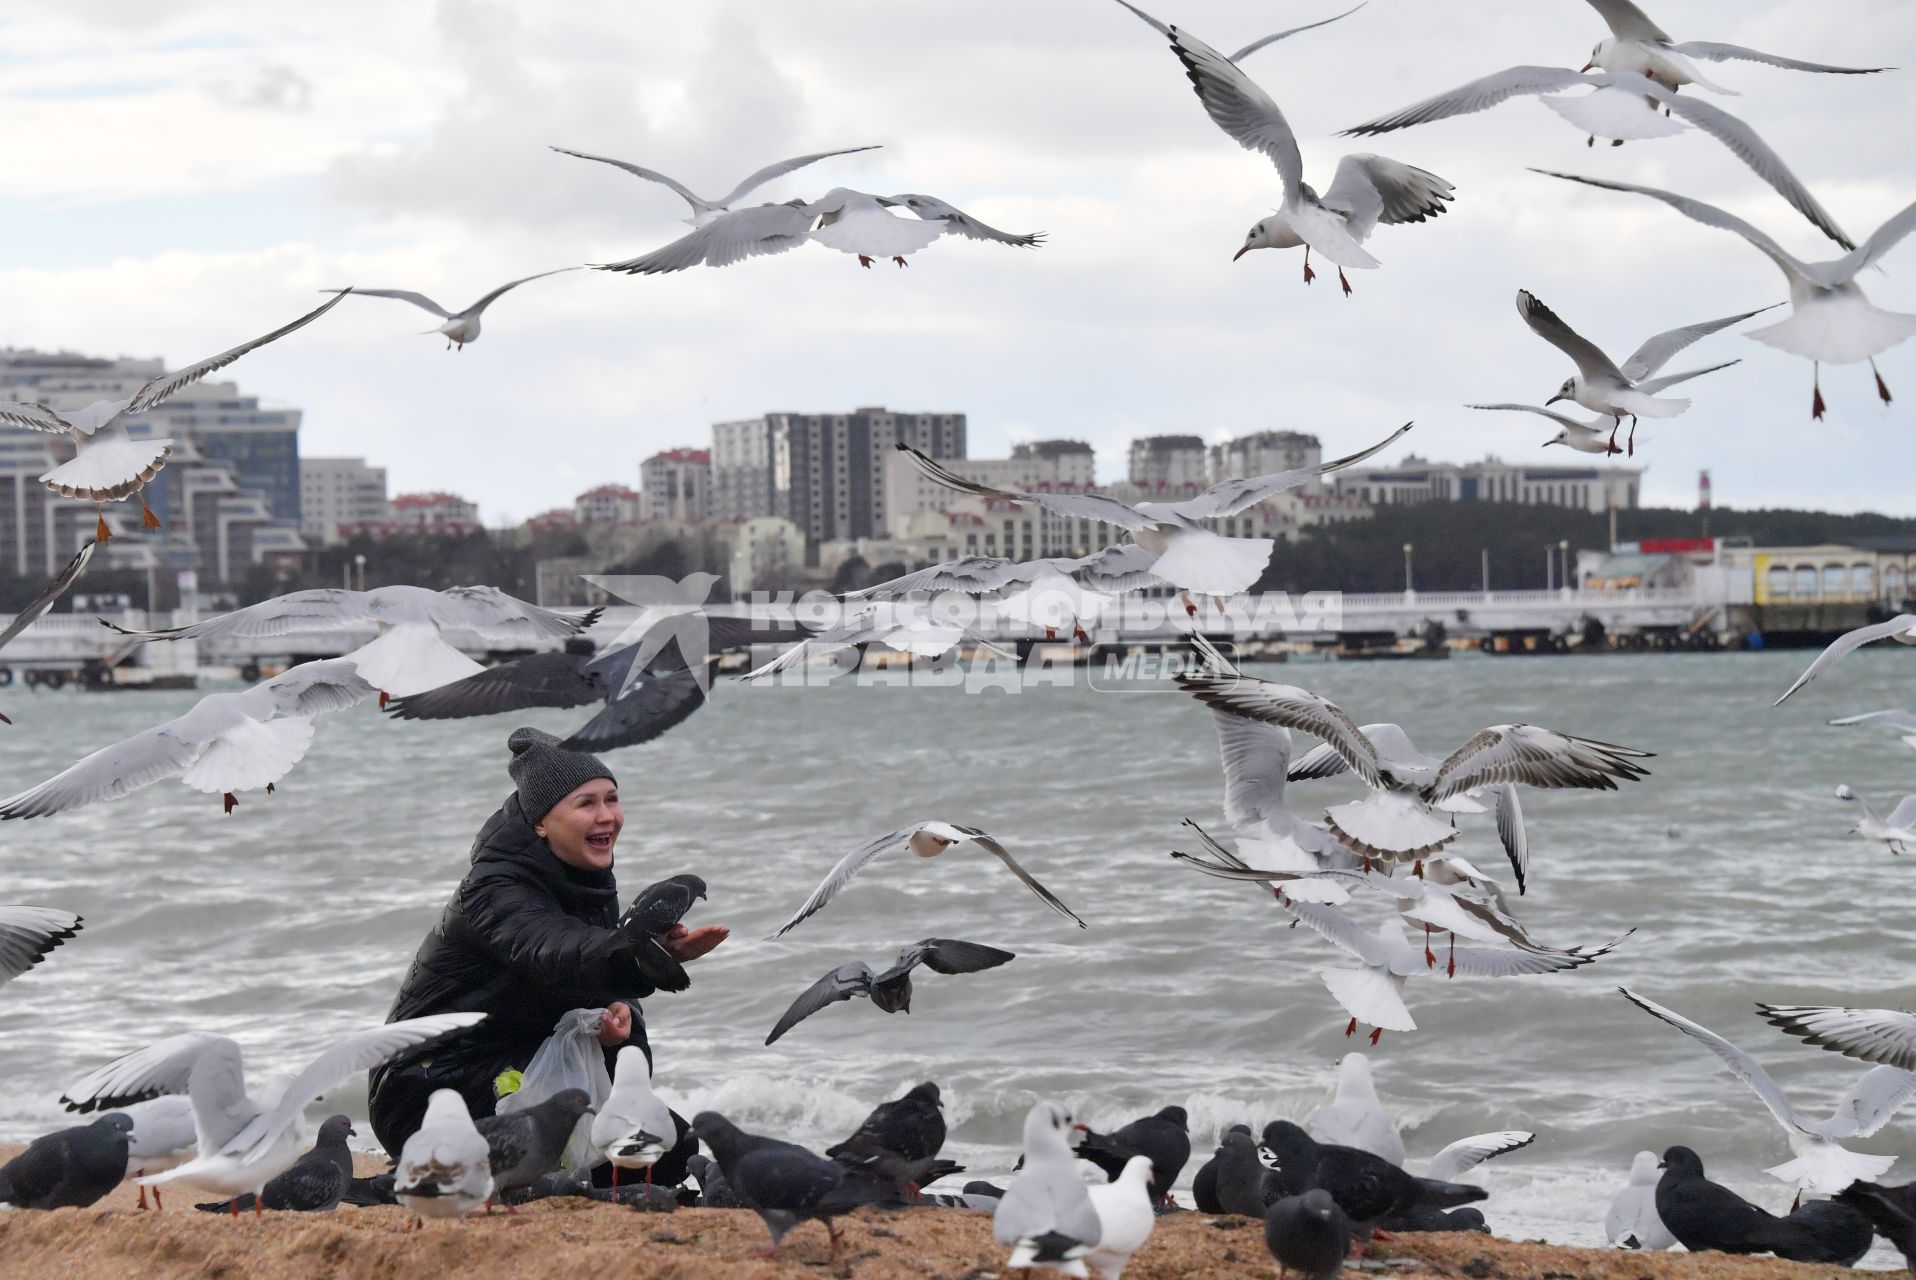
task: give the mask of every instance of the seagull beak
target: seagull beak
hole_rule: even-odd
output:
[[[1555,439],[1551,439],[1543,442],[1543,447],[1548,447],[1551,445],[1564,443]]]
[[[1598,65],[1594,59],[1585,63],[1580,70],[1580,74],[1588,72]]]
[[[1546,400],[1546,407],[1551,405],[1568,398],[1561,393],[1559,393]]]
[[[1246,253],[1250,251],[1251,246],[1245,245],[1240,247],[1238,251],[1233,256],[1232,260],[1235,261],[1241,258]]]

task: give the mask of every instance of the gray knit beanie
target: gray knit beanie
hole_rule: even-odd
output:
[[[611,771],[596,757],[588,753],[566,749],[560,739],[551,734],[528,727],[515,730],[507,740],[513,756],[508,766],[525,818],[536,825],[566,796],[585,783],[602,778],[617,782]]]

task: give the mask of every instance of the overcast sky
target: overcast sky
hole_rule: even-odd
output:
[[[1110,0],[876,0],[511,3],[395,0],[260,5],[253,0],[15,0],[0,24],[0,344],[196,360],[301,314],[324,286],[411,287],[457,309],[499,282],[548,268],[634,256],[681,234],[685,206],[667,189],[546,150],[548,143],[640,161],[713,196],[765,161],[870,142],[884,150],[818,163],[752,197],[818,196],[831,186],[934,193],[1007,230],[1050,233],[1038,251],[943,239],[897,271],[815,247],[730,268],[643,279],[584,271],[526,285],[487,312],[484,338],[461,354],[420,333],[432,318],[397,301],[356,300],[230,371],[248,392],[304,407],[306,454],[362,454],[389,467],[394,491],[449,487],[480,502],[489,523],[536,513],[606,480],[635,484],[637,462],[660,447],[708,444],[710,422],[775,410],[830,411],[865,404],[968,413],[974,457],[1041,435],[1090,439],[1110,479],[1134,434],[1301,428],[1341,453],[1415,418],[1408,444],[1427,457],[1543,459],[1544,424],[1461,409],[1466,400],[1545,400],[1570,369],[1516,317],[1513,293],[1525,286],[1619,359],[1652,332],[1781,300],[1783,277],[1744,243],[1649,201],[1530,175],[1534,164],[1668,187],[1732,208],[1810,259],[1839,252],[1704,135],[1595,150],[1534,100],[1365,142],[1333,138],[1335,130],[1518,62],[1580,67],[1606,29],[1581,0],[1375,0],[1355,17],[1255,54],[1245,65],[1286,110],[1320,190],[1344,151],[1372,149],[1444,175],[1459,190],[1453,212],[1431,223],[1380,229],[1349,300],[1329,272],[1306,289],[1297,250],[1230,256],[1280,191],[1274,170],[1211,126],[1163,39]],[[1688,505],[1707,467],[1720,503],[1916,512],[1916,342],[1878,361],[1899,402],[1885,411],[1862,364],[1824,369],[1827,422],[1811,425],[1808,364],[1731,333],[1678,357],[1745,363],[1692,385],[1689,414],[1639,431],[1648,502]],[[1743,96],[1716,100],[1757,126],[1857,239],[1916,196],[1916,72],[1833,78],[1725,62],[1707,73]],[[1904,0],[1661,0],[1650,12],[1676,39],[1721,39],[1822,61],[1916,67],[1916,5]],[[1223,48],[1336,10],[1338,0],[1154,0],[1154,12]],[[1916,311],[1916,242],[1864,281],[1879,306]]]

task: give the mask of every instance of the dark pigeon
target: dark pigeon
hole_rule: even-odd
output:
[[[946,1138],[940,1091],[936,1083],[926,1082],[914,1087],[901,1097],[879,1104],[850,1137],[826,1149],[826,1155],[836,1158],[845,1154],[867,1155],[889,1152],[908,1160],[919,1160],[937,1156]]]
[[[730,1188],[716,1162],[703,1154],[695,1154],[688,1159],[688,1170],[698,1180],[700,1191],[698,1207],[720,1209],[740,1209],[744,1207]]]
[[[35,1140],[20,1154],[0,1168],[0,1204],[10,1204],[23,1209],[47,1209],[90,1206],[112,1191],[126,1175],[130,1136],[134,1126],[133,1118],[117,1111],[85,1125],[61,1130]]]
[[[1851,1267],[1869,1251],[1875,1235],[1872,1219],[1860,1207],[1834,1200],[1806,1201],[1782,1220],[1782,1226],[1794,1234],[1794,1239],[1780,1242],[1772,1249],[1778,1256],[1794,1262],[1828,1264]]]
[[[1854,1207],[1866,1215],[1872,1222],[1875,1232],[1891,1243],[1903,1256],[1910,1269],[1916,1272],[1916,1182],[1899,1187],[1890,1187],[1859,1180],[1835,1197],[1838,1202]]]
[[[1313,1188],[1325,1189],[1349,1219],[1354,1230],[1366,1239],[1379,1221],[1429,1209],[1447,1209],[1488,1198],[1483,1188],[1416,1177],[1380,1157],[1356,1148],[1316,1143],[1299,1125],[1281,1119],[1265,1126],[1263,1144],[1278,1160],[1276,1185],[1285,1196],[1300,1195]]]
[[[883,1013],[909,1012],[912,992],[911,972],[921,964],[941,974],[966,974],[996,967],[1015,959],[1015,953],[971,942],[930,937],[901,951],[894,966],[876,975],[862,960],[843,964],[823,976],[793,1002],[764,1041],[769,1046],[799,1022],[834,1003],[865,995]]]
[[[1447,1211],[1427,1208],[1414,1209],[1409,1213],[1385,1219],[1379,1225],[1381,1230],[1391,1233],[1435,1233],[1471,1231],[1488,1234],[1489,1229],[1481,1212],[1470,1206]]]
[[[1188,1115],[1183,1107],[1171,1106],[1123,1126],[1110,1134],[1087,1132],[1077,1150],[1078,1157],[1099,1167],[1109,1180],[1116,1179],[1131,1156],[1142,1155],[1151,1161],[1153,1171],[1148,1190],[1154,1203],[1163,1203],[1190,1156]]]
[[[1193,1186],[1193,1200],[1198,1212],[1209,1214],[1221,1214],[1225,1212],[1217,1200],[1217,1170],[1225,1148],[1220,1143],[1213,1155],[1195,1174]],[[1225,1133],[1241,1133],[1248,1138],[1252,1132],[1248,1125],[1236,1124],[1229,1127]]]
[[[556,1170],[579,1119],[592,1109],[589,1097],[582,1089],[566,1089],[524,1110],[477,1119],[474,1126],[488,1140],[490,1165],[495,1184],[495,1197],[504,1202],[509,1194],[527,1189],[540,1177]]]
[[[1832,1220],[1820,1213],[1807,1218],[1780,1218],[1747,1201],[1728,1188],[1707,1179],[1701,1158],[1688,1147],[1672,1146],[1662,1154],[1663,1173],[1657,1185],[1655,1199],[1657,1213],[1673,1236],[1691,1252],[1707,1250],[1739,1254],[1771,1252],[1794,1260],[1810,1260],[1843,1248],[1843,1239],[1854,1224]]]
[[[770,1231],[774,1250],[792,1228],[807,1220],[820,1220],[827,1229],[834,1258],[837,1251],[837,1237],[831,1219],[867,1203],[898,1203],[896,1188],[876,1185],[844,1166],[794,1144],[744,1132],[720,1114],[707,1111],[695,1116],[692,1131],[711,1149],[725,1179],[742,1205],[757,1212]]]
[[[1225,1134],[1214,1161],[1216,1202],[1221,1213],[1262,1219],[1267,1206],[1264,1192],[1266,1171],[1258,1155],[1257,1145],[1248,1130],[1234,1130]]]
[[[258,1202],[266,1210],[304,1212],[330,1212],[344,1199],[353,1181],[353,1160],[346,1139],[356,1134],[347,1115],[335,1114],[322,1123],[314,1147],[287,1170],[267,1183]],[[218,1213],[237,1212],[255,1208],[255,1197],[249,1193],[236,1199],[197,1204],[198,1210]]]
[[[1297,1196],[1285,1196],[1272,1205],[1264,1216],[1264,1239],[1282,1274],[1295,1273],[1307,1280],[1324,1280],[1339,1273],[1350,1250],[1353,1226],[1327,1190],[1315,1187]]]
[[[664,941],[697,901],[707,896],[707,884],[697,875],[680,874],[655,883],[641,890],[618,923],[618,929],[632,944],[632,955],[645,979],[660,991],[681,992],[689,988],[690,980],[681,963],[664,948]]]
[[[397,1200],[393,1193],[394,1175],[390,1170],[384,1173],[365,1178],[353,1177],[341,1198],[342,1203],[359,1207],[371,1207],[396,1204]]]

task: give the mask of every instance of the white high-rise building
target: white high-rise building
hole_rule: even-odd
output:
[[[702,522],[713,514],[713,459],[711,451],[691,448],[675,448],[655,454],[641,464],[640,471],[643,520],[675,520],[685,523]]]
[[[301,459],[301,533],[328,546],[343,541],[360,527],[376,527],[391,522],[392,510],[388,495],[386,468],[367,465],[363,457],[308,457]]]

